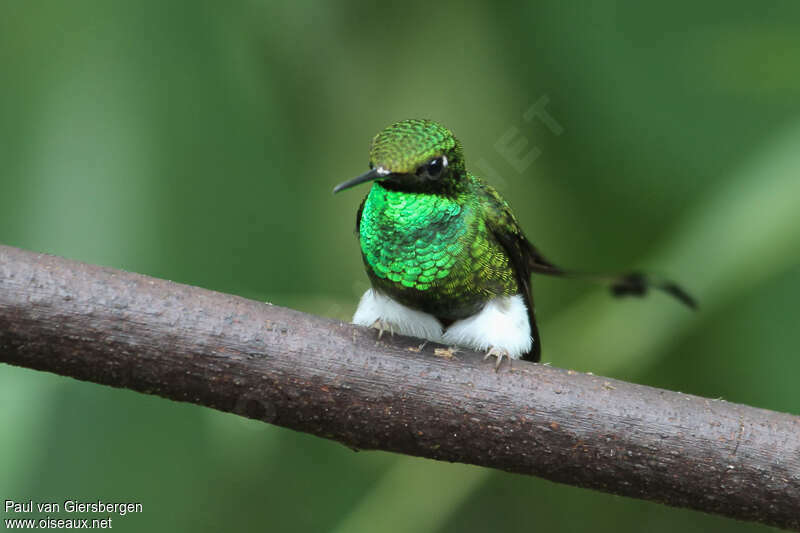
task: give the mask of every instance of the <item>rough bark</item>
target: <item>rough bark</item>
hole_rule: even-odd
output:
[[[776,526],[800,530],[800,417],[628,383],[607,378],[517,361],[495,373],[493,363],[474,353],[459,352],[452,356],[438,346],[398,336],[377,340],[375,331],[233,296],[130,273],[0,246],[0,361],[201,405],[328,438],[357,449],[379,449],[539,476],[550,480]]]

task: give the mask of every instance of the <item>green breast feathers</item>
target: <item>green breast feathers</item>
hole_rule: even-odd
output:
[[[360,242],[364,261],[373,284],[402,303],[420,308],[436,316],[449,319],[459,319],[476,311],[487,299],[497,295],[517,293],[517,285],[507,258],[498,244],[490,238],[482,218],[477,216],[473,205],[444,196],[390,190],[374,183],[364,203],[359,225]]]

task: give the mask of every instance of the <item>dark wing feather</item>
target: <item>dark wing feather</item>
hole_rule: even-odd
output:
[[[535,316],[530,280],[532,269],[534,249],[524,235],[520,226],[508,205],[496,191],[491,186],[485,186],[483,192],[488,204],[489,214],[487,218],[489,229],[497,241],[503,247],[511,261],[519,288],[526,304],[533,343],[531,351],[523,355],[521,359],[537,362],[541,359],[541,343]]]

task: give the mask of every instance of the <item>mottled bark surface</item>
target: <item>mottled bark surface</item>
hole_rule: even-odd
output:
[[[624,495],[800,530],[800,417],[523,362],[493,372],[493,363],[474,353],[459,352],[453,357],[429,344],[420,349],[418,340],[386,335],[379,342],[374,331],[233,296],[120,271],[0,246],[0,361],[215,408],[338,441],[356,449],[376,449],[485,466]]]

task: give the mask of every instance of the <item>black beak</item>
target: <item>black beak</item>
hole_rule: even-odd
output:
[[[337,185],[333,188],[333,193],[336,193],[342,190],[347,189],[365,182],[372,181],[388,176],[390,172],[382,167],[379,167],[372,169],[361,175]]]

